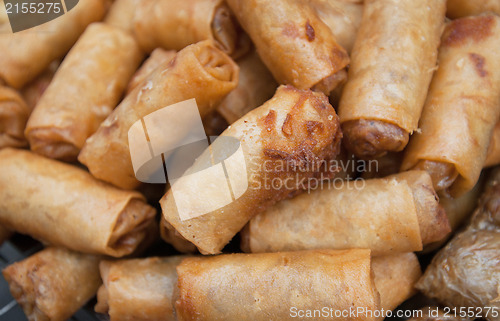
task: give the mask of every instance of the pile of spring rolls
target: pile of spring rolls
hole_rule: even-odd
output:
[[[65,321],[96,296],[95,312],[112,321],[265,320],[381,320],[420,291],[426,306],[412,320],[443,320],[447,311],[456,311],[448,320],[481,319],[500,321],[500,168],[490,169],[500,164],[500,1],[491,0],[81,0],[76,5],[58,18],[19,32],[12,32],[5,0],[0,0],[0,244],[19,232],[44,243],[44,249],[2,270],[10,290],[30,321]],[[192,146],[196,130],[201,132],[203,147],[195,157],[156,148],[158,141],[174,146]],[[135,162],[137,157],[149,164],[145,174],[169,176],[155,184],[143,182]],[[191,116],[185,101],[196,102],[198,122],[185,122]],[[140,128],[144,144],[136,155],[137,141],[129,134]],[[168,164],[181,164],[182,172],[174,174]],[[152,123],[152,114],[166,117]]]

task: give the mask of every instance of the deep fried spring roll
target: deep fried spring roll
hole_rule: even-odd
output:
[[[31,112],[23,98],[18,91],[8,87],[0,85],[0,148],[11,147],[22,147],[28,145],[24,135],[24,131],[30,112]]]
[[[13,233],[11,230],[4,228],[6,227],[0,226],[0,245],[11,237]]]
[[[151,54],[148,58],[136,72],[128,84],[127,93],[128,94],[135,88],[137,87],[154,72],[155,69],[170,62],[176,55],[176,51],[172,50],[165,50],[161,48],[156,48]]]
[[[427,170],[431,175],[436,190],[448,190],[453,197],[458,197],[474,187],[477,181],[485,161],[491,135],[500,115],[500,61],[496,54],[500,49],[500,17],[491,14],[454,20],[448,24],[442,38],[442,43],[439,54],[439,67],[432,81],[420,123],[420,131],[413,136],[405,155],[402,165],[403,171],[411,168]]]
[[[199,258],[195,257],[186,259],[177,267],[179,296],[175,304],[177,318],[181,321],[195,320],[218,321],[250,320],[254,321],[265,320],[295,320],[297,311],[316,310],[327,307],[334,311],[360,307],[372,310],[379,309],[379,297],[371,275],[370,250],[353,250],[343,251],[323,250],[319,251],[289,252],[258,254],[233,254]],[[361,312],[354,320],[374,320]]]
[[[497,0],[483,0],[479,1],[469,0],[447,0],[447,16],[453,19],[465,17],[479,14],[484,13],[489,11],[494,13],[500,14],[500,2]]]
[[[95,308],[95,312],[108,314],[111,321],[172,321],[176,320],[174,316],[173,297],[177,281],[176,267],[184,257],[180,256],[162,258],[154,257],[143,259],[139,259],[112,261],[104,261],[100,263],[101,276],[104,284],[100,287],[97,297],[98,302]]]
[[[349,64],[349,58],[345,50],[336,41],[334,36],[327,26],[319,19],[314,10],[308,3],[300,1],[277,0],[273,1],[261,0],[228,0],[227,2],[254,43],[261,58],[279,83],[292,85],[300,89],[307,89],[312,88],[323,92],[328,95],[331,91],[346,79],[345,67]]]
[[[473,212],[477,205],[478,200],[483,184],[478,183],[474,188],[465,194],[457,198],[453,198],[443,192],[438,192],[439,198],[439,202],[443,207],[446,213],[452,230],[455,231],[461,226],[463,222],[471,216]]]
[[[187,47],[179,52],[174,60],[157,68],[144,82],[141,86],[136,87],[105,120],[95,134],[88,139],[79,156],[79,161],[86,165],[95,177],[123,188],[129,189],[137,187],[140,183],[135,177],[128,144],[128,131],[132,125],[146,115],[175,103],[181,102],[195,97],[201,117],[206,116],[230,91],[236,87],[238,80],[238,67],[229,57],[215,47],[207,40]]]
[[[142,0],[114,0],[114,1],[109,10],[109,11],[104,20],[105,23],[122,29],[132,34],[134,26],[133,21],[135,13]]]
[[[296,194],[303,188],[318,181],[318,177],[330,169],[322,167],[324,161],[334,159],[339,152],[341,135],[337,115],[324,94],[301,90],[289,86],[281,86],[271,100],[250,112],[227,129],[211,147],[202,154],[184,176],[175,182],[160,202],[165,220],[186,239],[196,245],[202,254],[217,254],[238,233],[251,218],[276,202]],[[203,177],[203,181],[197,181],[196,176],[191,175],[211,163],[211,150],[220,150],[224,153],[227,137],[237,139],[241,145],[242,155],[230,162],[230,170],[246,168],[241,182],[238,186],[232,176],[234,186],[233,191],[241,191],[236,199],[226,202],[225,194],[218,183],[201,190],[200,186],[205,182],[220,182],[220,177],[209,173]],[[212,189],[196,199],[187,198],[184,200],[182,195],[191,195],[193,186],[202,193],[207,189]],[[269,187],[272,182],[282,183],[278,186]],[[241,177],[240,170],[231,174]],[[214,206],[219,202],[226,206]],[[207,209],[207,201],[212,206]],[[247,189],[239,188],[246,184]],[[333,174],[328,171],[327,178]]]
[[[27,317],[31,321],[45,320],[52,321],[64,321],[68,319],[90,299],[94,296],[101,282],[99,275],[99,257],[70,251],[62,248],[49,247],[19,262],[12,264],[2,271],[4,277],[9,284],[11,293],[23,309]]]
[[[130,79],[142,60],[142,53],[134,38],[123,30],[100,23],[90,25],[66,57],[57,72],[53,80],[40,100],[29,119],[25,132],[33,151],[50,158],[59,159],[67,161],[76,161],[77,157],[87,138],[93,134],[102,122],[112,111],[118,103]]]
[[[103,17],[106,12],[109,2],[108,0],[87,0],[79,2],[77,6],[63,15],[51,21],[30,29],[15,33],[5,32],[0,34],[0,47],[2,54],[0,61],[0,81],[3,80],[10,86],[17,88],[21,88],[46,69],[51,62],[67,53],[88,25],[93,22],[98,21]]]
[[[489,145],[486,159],[484,165],[484,167],[488,167],[500,164],[500,122],[497,122],[497,123],[494,128],[491,137]]]
[[[36,106],[51,82],[56,72],[60,65],[61,61],[59,60],[54,60],[43,73],[36,78],[22,89],[21,93],[27,104],[30,112],[34,110],[35,106]]]
[[[437,53],[444,21],[445,0],[406,1],[392,0],[366,0],[361,24],[352,54],[352,61],[349,71],[349,80],[344,88],[339,107],[339,113],[345,138],[346,147],[359,157],[379,157],[390,151],[402,151],[407,144],[410,134],[417,129],[427,91],[436,63]]]
[[[224,117],[230,125],[242,117],[250,111],[261,105],[266,101],[272,97],[278,85],[271,74],[258,55],[254,50],[237,61],[240,70],[238,86],[232,91],[228,95],[217,107],[217,111]]]
[[[120,190],[94,179],[89,173],[76,167],[45,158],[27,151],[6,148],[0,151],[0,219],[0,224],[8,228],[52,244],[87,253],[108,255],[118,257],[132,253],[145,237],[146,230],[154,221],[155,210],[146,204],[142,195],[135,192]]]
[[[186,46],[204,40],[210,40],[220,49],[227,54],[236,58],[247,52],[250,46],[250,41],[244,33],[228,7],[223,0],[142,0],[138,6],[134,18],[134,27],[133,31],[142,48],[149,52],[158,47],[175,50],[180,50]]]
[[[287,200],[282,201],[275,206],[253,218],[242,233],[242,250],[253,252],[270,252],[315,249],[334,249],[369,248],[375,256],[404,252],[418,251],[422,249],[422,245],[438,240],[449,232],[446,215],[440,206],[433,190],[429,175],[422,170],[394,175],[383,179],[375,179],[364,181],[362,186],[346,184],[338,188],[322,189]]]
[[[359,27],[361,23],[363,8],[363,0],[308,0],[309,4],[314,8],[319,17],[330,29],[338,43],[349,53],[352,51]]]
[[[419,261],[414,253],[404,253],[392,255],[372,258],[372,266],[375,285],[380,295],[381,303],[380,307],[386,310],[393,310],[402,303],[416,293],[414,286],[422,274]]]

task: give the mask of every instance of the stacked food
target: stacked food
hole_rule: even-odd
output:
[[[18,4],[4,0],[0,10],[0,241],[6,241],[15,231],[43,242],[45,249],[4,269],[3,275],[29,320],[65,321],[96,295],[95,312],[112,320],[151,320],[382,320],[419,292],[435,305],[412,313],[413,320],[474,319],[500,320],[500,170],[488,168],[500,164],[500,1],[465,0],[67,0],[51,6],[60,16],[18,32],[13,23],[50,10],[47,2],[24,0]],[[172,255],[159,257],[152,248],[167,247]],[[432,255],[432,263],[420,264]]]

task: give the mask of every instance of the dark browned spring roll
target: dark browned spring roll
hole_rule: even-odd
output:
[[[349,62],[349,58],[345,50],[336,41],[334,36],[328,27],[320,20],[312,7],[306,2],[294,0],[276,0],[272,1],[262,0],[227,0],[229,5],[248,34],[253,41],[262,60],[266,65],[280,84],[289,84],[301,89],[315,89],[328,95],[332,90],[345,80],[346,76],[345,68]]]
[[[4,32],[0,33],[0,49],[2,53],[0,61],[0,81],[5,81],[8,85],[18,89],[24,86],[45,70],[52,61],[65,55],[90,23],[100,20],[105,14],[110,1],[106,0],[86,0],[80,2],[71,10],[62,16],[36,27],[15,33],[9,32]]]
[[[155,210],[145,203],[144,197],[137,192],[123,191],[95,179],[87,172],[79,168],[42,157],[27,151],[6,148],[0,151],[0,220],[0,224],[8,228],[58,246],[63,246],[76,251],[95,254],[104,254],[117,257],[131,254],[144,239],[149,226],[154,223]]]
[[[8,87],[0,85],[0,148],[11,147],[23,147],[27,145],[27,141],[24,135],[24,129],[31,111],[23,98],[18,91]]]
[[[134,17],[134,27],[133,31],[142,48],[149,52],[158,47],[166,49],[180,50],[188,45],[205,40],[210,40],[220,49],[227,54],[235,58],[244,54],[249,48],[250,42],[224,1],[220,0],[141,0],[137,7]]]
[[[134,38],[123,30],[101,23],[95,23],[89,26],[63,61],[51,83],[38,103],[29,119],[25,132],[30,144],[31,150],[47,157],[69,161],[76,161],[77,157],[87,138],[93,134],[102,122],[112,111],[118,103],[130,79],[141,62],[143,55]]]
[[[101,125],[97,131],[86,142],[78,158],[80,162],[86,165],[94,176],[122,188],[130,189],[138,187],[141,183],[136,179],[129,150],[128,133],[132,125],[144,117],[167,106],[194,98],[202,118],[212,111],[219,102],[237,85],[239,69],[232,59],[215,47],[208,40],[189,46],[178,52],[175,59],[159,67],[139,86],[130,92],[120,104]],[[179,128],[187,133],[192,128]],[[183,136],[177,133],[176,137]]]
[[[74,252],[61,248],[49,247],[19,262],[10,265],[2,271],[4,277],[9,284],[11,293],[23,309],[27,317],[31,321],[45,320],[50,321],[64,321],[68,319],[90,299],[94,296],[101,282],[99,275],[99,257],[91,255]]]
[[[491,135],[500,115],[500,61],[496,53],[500,50],[500,17],[492,13],[455,20],[449,23],[443,35],[439,55],[439,67],[432,81],[420,123],[420,131],[413,136],[403,158],[402,170],[415,169],[427,170],[431,176],[436,190],[446,190],[454,197],[462,195],[475,186],[485,162]]]
[[[436,65],[437,51],[444,22],[445,0],[408,1],[390,0],[365,0],[362,22],[354,45],[349,73],[349,80],[344,88],[339,107],[339,113],[345,138],[345,146],[359,157],[369,158],[382,156],[387,152],[395,152],[403,150],[408,143],[409,137],[417,128],[430,81]]]
[[[96,312],[109,315],[110,321],[175,321],[173,301],[174,292],[177,282],[177,276],[176,267],[184,257],[180,256],[174,256],[164,258],[154,257],[138,259],[111,261],[101,261],[100,266],[101,276],[104,284],[100,287],[97,297],[98,302],[95,308]]]
[[[361,186],[347,183],[339,188],[326,188],[280,202],[265,212],[253,218],[242,233],[242,249],[251,252],[269,252],[316,249],[334,249],[369,248],[375,256],[423,250],[421,246],[442,239],[450,230],[446,216],[439,204],[429,176],[425,171],[414,171],[397,174],[383,179],[366,180]]]

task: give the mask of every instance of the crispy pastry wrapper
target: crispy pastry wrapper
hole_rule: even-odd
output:
[[[26,102],[31,113],[35,107],[50,84],[55,74],[61,63],[62,62],[58,59],[50,63],[46,70],[23,88],[21,91],[21,93]]]
[[[199,258],[195,257],[186,259],[177,267],[179,296],[175,304],[177,317],[180,321],[195,320],[250,320],[254,321],[265,320],[294,320],[290,309],[294,307],[300,310],[311,310],[329,307],[335,310],[349,309],[349,307],[363,307],[376,310],[379,306],[379,297],[373,281],[369,250],[352,250],[344,251],[322,250],[320,251],[289,252],[258,254],[233,254]],[[373,320],[362,314],[352,320]]]
[[[0,47],[2,51],[2,56],[0,60],[0,81],[5,81],[8,85],[18,89],[22,87],[32,80],[46,69],[52,61],[65,55],[90,23],[101,20],[105,14],[109,4],[109,0],[86,0],[79,2],[77,6],[62,16],[36,27],[15,33],[9,32],[4,32],[0,33]]]
[[[400,151],[406,146],[409,134],[417,129],[427,91],[436,63],[437,53],[444,22],[445,0],[427,0],[423,2],[390,0],[366,0],[361,24],[352,53],[349,71],[349,80],[344,88],[339,107],[339,114],[345,135],[347,145],[357,156],[364,157],[380,156],[387,151]]]
[[[112,261],[101,261],[100,266],[101,276],[104,284],[99,288],[95,312],[108,314],[111,321],[175,321],[173,302],[173,297],[177,282],[176,266],[186,257],[180,256],[174,256],[165,258],[153,257],[142,259],[136,259]]]
[[[434,193],[429,175],[423,171],[396,174],[387,178],[362,181],[363,185],[357,188],[353,183],[330,189],[326,188],[283,201],[252,219],[242,233],[242,250],[253,252],[270,252],[315,249],[333,249],[370,248],[374,256],[405,252],[418,251],[422,249],[422,245],[443,237],[449,231],[446,216],[440,207]]]
[[[148,58],[136,72],[128,84],[127,93],[128,94],[134,89],[143,83],[157,68],[170,62],[176,55],[176,51],[172,50],[167,50],[160,48],[155,48]]]
[[[23,98],[17,90],[4,86],[0,85],[0,148],[11,147],[23,147],[28,145],[24,135],[24,129],[31,111]]]
[[[406,152],[402,165],[403,170],[414,168],[426,169],[431,173],[436,190],[448,189],[453,198],[462,195],[474,187],[478,179],[486,158],[490,138],[500,114],[500,62],[496,54],[500,49],[500,17],[491,14],[477,16],[455,20],[448,24],[443,34],[439,57],[440,65],[432,81],[420,123],[420,131],[413,136]]]
[[[224,117],[230,125],[242,117],[250,111],[261,105],[273,96],[278,85],[269,71],[260,58],[255,50],[251,50],[253,51],[236,61],[240,69],[238,86],[232,91],[228,95],[216,108],[219,113]]]
[[[496,0],[484,0],[480,1],[460,0],[447,0],[447,16],[453,19],[476,15],[487,12],[493,12],[500,15],[500,3]]]
[[[325,95],[307,90],[299,90],[290,86],[281,86],[271,100],[250,112],[227,129],[222,134],[196,161],[192,167],[176,182],[160,201],[164,218],[182,237],[196,245],[202,254],[217,254],[250,219],[278,201],[296,194],[307,187],[333,175],[323,164],[326,160],[334,159],[339,152],[341,135],[336,114]],[[225,196],[229,191],[222,189],[227,182],[222,180],[215,172],[210,172],[202,176],[190,175],[206,168],[208,163],[213,166],[211,151],[219,155],[227,153],[229,138],[237,140],[241,153],[231,161],[225,162],[228,171],[234,171],[230,176],[232,190],[238,197]],[[192,195],[193,188],[204,195],[182,198],[186,195]],[[278,188],[269,186],[273,182],[283,182]]]
[[[180,50],[188,45],[205,40],[210,40],[220,49],[227,54],[235,58],[241,56],[247,52],[250,46],[250,41],[223,0],[142,0],[137,7],[133,20],[134,26],[133,31],[142,48],[149,52],[158,47],[175,50]]]
[[[101,282],[99,275],[99,257],[93,255],[83,254],[61,248],[49,247],[19,262],[10,265],[2,271],[4,277],[9,284],[11,293],[23,309],[27,317],[31,321],[39,320],[64,321],[68,319],[90,299],[94,296]]]
[[[7,148],[0,151],[0,166],[2,170],[0,174],[0,224],[8,228],[58,246],[63,246],[76,251],[94,254],[103,254],[118,257],[132,253],[143,240],[148,227],[154,223],[155,210],[145,203],[144,197],[137,192],[123,191],[95,179],[84,170],[25,151]],[[28,194],[30,202],[25,202]]]
[[[136,188],[140,183],[135,176],[129,149],[128,132],[133,124],[151,113],[173,104],[195,98],[201,117],[206,116],[230,91],[236,87],[238,80],[238,67],[230,58],[208,41],[204,41],[187,47],[179,52],[171,62],[161,65],[139,86],[132,90],[120,104],[101,125],[97,131],[86,142],[78,158],[80,162],[86,165],[94,176],[122,188],[129,189]],[[186,136],[191,128],[179,128],[184,131]],[[181,133],[177,133],[172,137],[183,137]]]
[[[380,307],[386,310],[393,310],[402,303],[416,293],[414,287],[422,274],[419,261],[414,253],[402,253],[391,255],[372,258],[372,267],[374,276],[374,280],[376,287],[379,292],[381,301]]]
[[[121,29],[101,23],[95,23],[89,26],[65,58],[53,80],[38,103],[29,120],[25,132],[33,151],[50,158],[59,159],[67,161],[75,161],[87,138],[94,133],[102,122],[112,111],[118,103],[130,79],[141,62],[143,55],[134,38]]]
[[[439,202],[444,208],[446,213],[452,230],[455,231],[471,216],[475,209],[478,204],[478,200],[483,187],[480,180],[473,189],[461,196],[456,198],[451,197],[444,192],[439,192]]]
[[[114,0],[104,20],[105,23],[110,25],[116,27],[120,28],[132,34],[133,34],[134,25],[133,20],[138,7],[144,0]]]
[[[351,53],[357,34],[361,22],[363,9],[363,0],[308,0],[309,3],[315,10],[320,19],[327,25],[337,41],[348,53]]]
[[[500,122],[497,122],[497,123],[494,128],[491,137],[489,145],[486,159],[484,165],[484,167],[488,167],[500,164]]]
[[[328,95],[334,88],[345,80],[346,76],[345,68],[349,63],[349,58],[345,50],[336,41],[334,36],[328,27],[320,20],[312,7],[306,2],[296,1],[276,0],[271,2],[264,0],[227,0],[229,5],[237,17],[242,26],[253,41],[262,60],[272,73],[279,83],[292,85],[300,89],[314,88]]]

